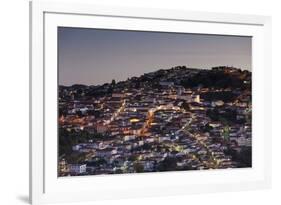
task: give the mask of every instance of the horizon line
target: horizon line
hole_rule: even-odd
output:
[[[214,68],[224,67],[229,68],[233,68],[238,70],[245,71],[252,73],[251,70],[244,69],[233,66],[224,65],[216,66],[208,68],[202,68],[192,67],[188,67],[185,65],[179,65],[169,68],[161,68],[157,70],[149,72],[144,73],[138,76],[127,77],[127,79],[129,78],[140,77],[146,74],[157,72],[161,70],[170,70],[179,67],[185,67],[187,69],[207,70],[212,70]],[[74,85],[89,86],[101,86],[105,84],[110,84],[110,82],[104,82],[106,83],[96,85],[92,84],[77,83],[73,83],[73,84],[69,85],[59,84],[58,82],[58,86],[70,87]],[[116,83],[127,81],[126,80],[122,80],[116,81],[116,79],[113,78],[114,81],[115,79]]]

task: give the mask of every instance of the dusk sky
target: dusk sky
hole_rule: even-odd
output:
[[[189,34],[150,32],[126,31],[59,27],[58,30],[58,59],[59,85],[83,84],[90,85],[97,85],[112,81],[114,78],[116,81],[125,80],[129,77],[138,76],[143,74],[161,69],[167,69],[179,65],[185,65],[188,67],[208,69],[215,66],[225,65],[232,66],[245,70],[251,70],[251,37],[228,36]]]

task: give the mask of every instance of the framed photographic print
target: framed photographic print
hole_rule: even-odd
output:
[[[271,104],[270,17],[246,15],[152,9],[145,9],[62,3],[32,2],[30,6],[30,111],[30,199],[32,204],[153,196],[244,190],[271,187]]]

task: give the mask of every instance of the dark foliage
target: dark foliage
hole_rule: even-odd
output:
[[[228,91],[221,91],[219,92],[209,92],[203,93],[200,95],[200,99],[201,98],[207,101],[214,101],[221,100],[225,102],[231,102],[235,99],[236,99],[238,95],[233,93],[234,92]]]
[[[217,121],[218,121],[229,124],[230,123],[241,123],[241,121],[239,121],[236,119],[237,113],[237,111],[232,109],[225,109],[223,113],[217,108],[213,108],[215,109],[210,109],[206,111],[207,116],[211,118],[212,120]]]
[[[225,88],[242,88],[243,86],[243,80],[240,79],[236,77],[225,73],[226,72],[220,71],[201,71],[192,77],[184,80],[181,83],[181,85],[187,88],[191,88],[200,86],[204,87]]]
[[[166,157],[162,162],[161,161],[158,167],[159,171],[172,171],[176,170],[177,164],[177,159],[175,158],[170,157]]]
[[[238,167],[242,168],[245,167],[251,167],[252,165],[252,148],[250,147],[242,147],[241,151],[239,152],[233,149],[227,149],[225,152],[225,154],[230,155],[232,158],[232,160],[238,163]]]

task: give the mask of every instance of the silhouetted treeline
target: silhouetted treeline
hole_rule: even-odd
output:
[[[209,87],[218,88],[230,88],[234,89],[237,88],[244,89],[249,88],[250,85],[246,85],[244,84],[244,80],[234,75],[232,75],[223,71],[219,71],[213,70],[208,71],[204,70],[191,77],[184,80],[182,80],[181,85],[187,88],[191,88],[200,86],[202,87],[206,87],[211,88]]]
[[[230,91],[222,91],[218,92],[209,92],[203,93],[200,95],[200,99],[201,98],[207,101],[214,101],[221,100],[225,102],[231,102],[236,99],[238,95]]]

